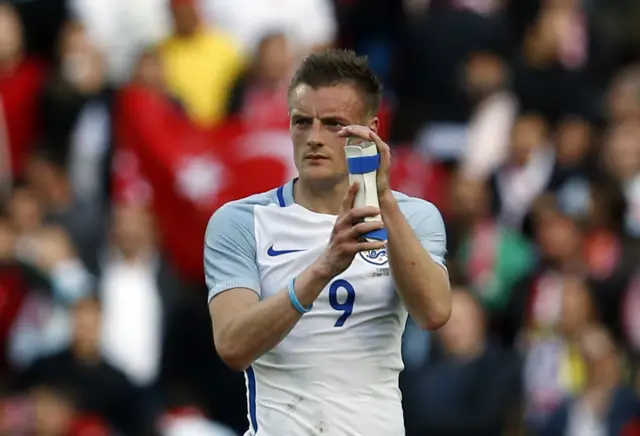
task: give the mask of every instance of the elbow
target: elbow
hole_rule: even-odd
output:
[[[430,318],[419,324],[419,326],[422,330],[429,331],[434,331],[445,325],[449,318],[447,317],[434,317]]]
[[[251,360],[247,358],[244,352],[236,345],[229,341],[215,339],[215,348],[217,353],[220,358],[228,368],[235,372],[241,372],[246,370],[251,365]]]
[[[418,323],[419,327],[423,330],[432,331],[436,330],[445,325],[448,321],[451,315],[451,303],[449,298],[447,302],[443,304],[439,307],[427,311],[426,315],[423,320]]]

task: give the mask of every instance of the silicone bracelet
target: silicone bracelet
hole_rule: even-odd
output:
[[[305,308],[299,301],[295,292],[295,278],[289,282],[288,287],[288,293],[290,301],[293,306],[300,314],[304,314],[310,311],[313,305],[311,304]]]

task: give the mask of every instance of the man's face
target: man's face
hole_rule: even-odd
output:
[[[342,182],[348,175],[344,149],[345,139],[338,136],[338,132],[345,126],[357,124],[365,124],[377,131],[378,122],[377,118],[368,119],[366,107],[359,92],[352,85],[344,84],[315,89],[302,83],[292,93],[290,97],[291,112],[290,117],[290,132],[294,147],[294,158],[300,177],[309,181],[333,184]]]
[[[526,115],[517,120],[512,132],[511,155],[512,162],[518,165],[525,165],[537,149],[543,145],[546,133],[546,127],[543,120],[536,116],[528,116]]]
[[[199,24],[199,19],[198,12],[192,1],[182,0],[184,1],[175,1],[172,6],[171,10],[176,33],[181,36],[191,36],[196,32]]]
[[[484,335],[484,331],[483,310],[475,300],[465,292],[455,289],[452,292],[452,309],[451,316],[448,322],[437,331],[446,350],[454,355],[460,356],[464,356],[475,350],[479,342],[481,342]]]
[[[20,20],[17,14],[10,6],[0,5],[0,62],[6,62],[11,60],[22,50],[22,30]]]
[[[261,77],[267,82],[278,83],[287,78],[291,71],[292,63],[292,56],[291,49],[285,35],[276,35],[269,38],[262,43],[258,56],[258,70]]]

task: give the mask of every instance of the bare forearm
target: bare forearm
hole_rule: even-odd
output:
[[[268,298],[240,311],[226,327],[223,331],[216,335],[216,346],[222,358],[232,369],[239,370],[245,369],[255,360],[281,342],[302,316],[293,306],[288,295],[288,287],[284,288]],[[295,285],[296,294],[301,304],[306,307],[314,301],[329,282],[327,275],[314,264],[308,268],[296,278]]]
[[[402,213],[395,199],[391,196],[380,198],[381,214],[389,235],[387,245],[389,260],[392,269],[397,291],[414,320],[424,329],[434,329],[439,327],[447,321],[450,315],[451,305],[448,278],[442,267],[435,262],[424,248]]]

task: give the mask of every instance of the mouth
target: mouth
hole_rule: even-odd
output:
[[[316,161],[327,160],[329,159],[325,156],[320,154],[309,154],[305,156],[305,159],[307,160]]]

